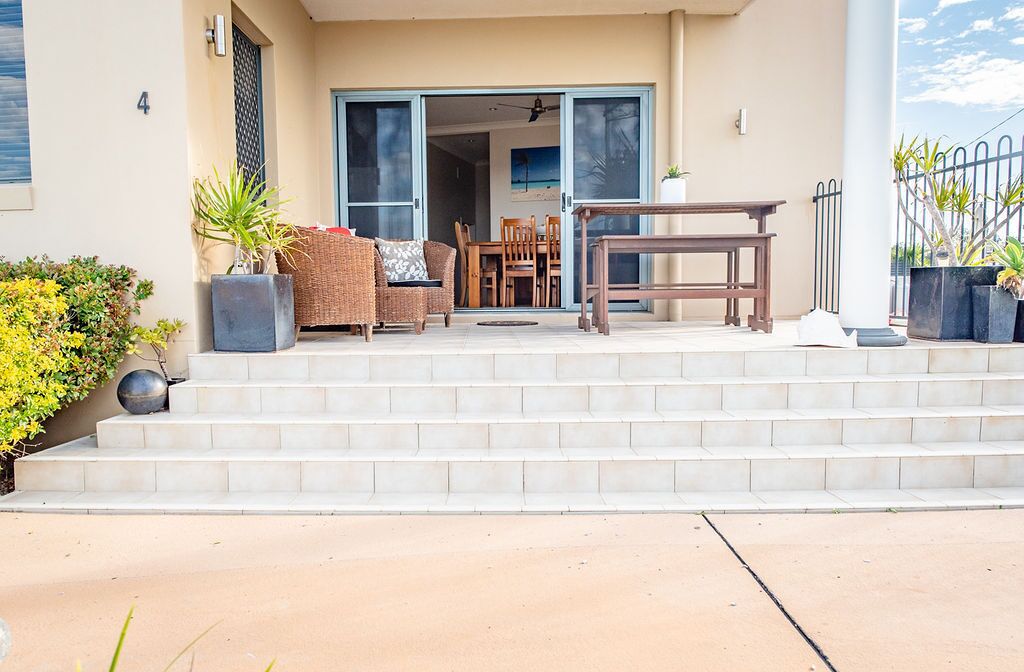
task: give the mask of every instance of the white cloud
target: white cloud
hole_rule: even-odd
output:
[[[1024,46],[1024,37],[1017,37],[1010,40],[1011,44],[1018,46]]]
[[[1007,21],[1024,22],[1024,5],[1020,6],[1008,8],[1001,18],[1002,21]]]
[[[900,18],[899,23],[907,33],[913,34],[918,33],[925,29],[928,24],[927,20],[923,18]]]
[[[995,22],[991,17],[987,19],[974,20],[969,28],[958,35],[959,38],[963,38],[972,33],[990,31],[996,31]]]
[[[962,107],[977,106],[991,110],[1024,105],[1024,60],[995,57],[984,51],[973,53],[959,54],[933,65],[908,68],[903,72],[912,79],[915,88],[923,89],[918,93],[902,98],[906,103],[931,102],[948,103]]]
[[[937,15],[945,9],[958,5],[966,4],[974,0],[939,0],[935,10],[932,12],[932,16]]]

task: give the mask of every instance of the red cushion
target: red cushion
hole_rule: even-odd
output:
[[[352,232],[349,228],[343,227],[330,227],[325,230],[331,233],[335,233],[347,236],[353,236]]]

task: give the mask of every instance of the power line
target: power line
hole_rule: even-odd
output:
[[[980,135],[964,146],[970,146],[975,144],[979,140],[1020,114],[1024,111],[1024,107],[1022,107],[1008,117]]]

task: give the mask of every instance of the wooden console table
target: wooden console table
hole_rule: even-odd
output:
[[[637,300],[647,298],[724,298],[728,301],[725,323],[739,325],[738,299],[754,298],[754,313],[748,316],[748,326],[770,333],[772,329],[770,306],[770,242],[774,235],[766,232],[766,220],[785,200],[743,202],[662,204],[608,204],[580,205],[573,212],[580,222],[580,285],[583,289],[578,327],[588,331],[594,323],[604,335],[609,333],[608,304],[610,300]],[[625,285],[610,285],[608,277],[608,255],[615,253],[725,253],[727,263],[727,278],[725,283],[641,283]],[[757,234],[618,235],[600,237],[591,244],[587,237],[587,222],[600,215],[653,215],[732,214],[746,214],[757,223]],[[744,248],[754,249],[754,278],[752,283],[741,283],[739,279],[739,251]],[[595,255],[594,282],[588,282],[588,258],[592,248]],[[587,317],[587,302],[594,300],[593,321]]]

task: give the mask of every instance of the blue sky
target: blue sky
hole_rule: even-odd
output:
[[[953,142],[967,144],[1024,107],[1024,0],[900,0],[899,71],[897,90],[897,134],[938,136],[943,135]],[[1024,111],[985,138],[993,139],[1004,133],[1015,136],[1015,149],[1024,133]]]

